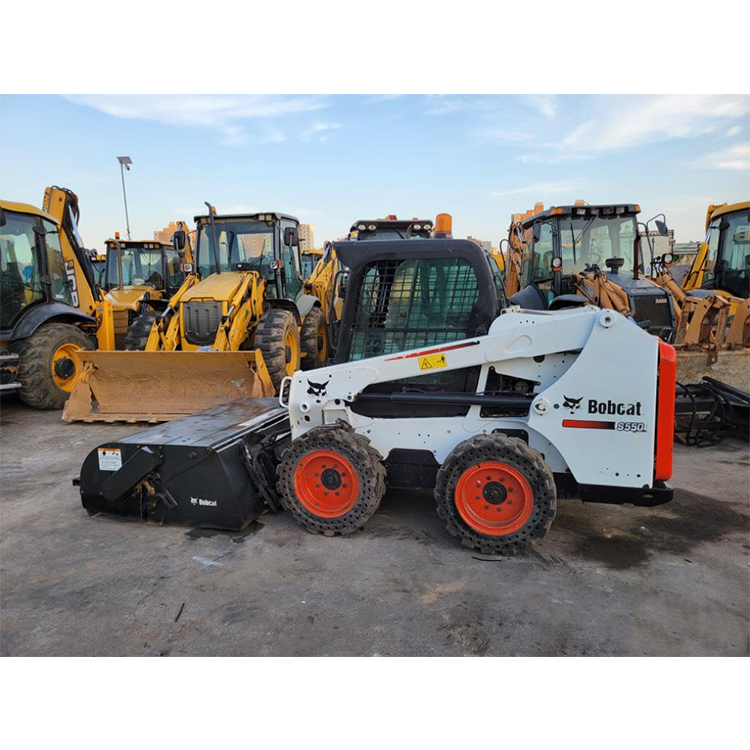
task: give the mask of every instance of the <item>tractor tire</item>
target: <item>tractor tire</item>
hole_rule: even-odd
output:
[[[488,554],[511,555],[532,545],[533,541],[546,535],[556,515],[557,497],[553,474],[540,453],[521,440],[496,433],[489,435],[478,435],[459,444],[449,455],[438,472],[434,493],[438,514],[446,523],[449,533],[460,538],[464,546]]]
[[[278,482],[277,487],[284,506],[302,526],[312,533],[321,533],[327,536],[347,535],[362,527],[376,511],[385,492],[385,470],[380,456],[370,445],[368,439],[343,426],[316,428],[291,443],[277,469]]]
[[[301,365],[303,370],[310,370],[325,366],[327,363],[329,351],[328,340],[328,326],[322,309],[316,306],[312,308],[303,320],[300,333],[301,350],[302,354]]]
[[[64,323],[47,323],[37,329],[28,340],[27,348],[21,353],[18,370],[18,380],[22,385],[18,392],[22,401],[33,408],[43,410],[55,410],[62,409],[79,377],[83,366],[73,357],[73,352],[80,349],[91,350],[96,349],[90,338],[77,326]]]
[[[254,338],[254,345],[261,350],[267,368],[275,390],[277,393],[282,379],[300,369],[300,338],[294,315],[290,311],[279,308],[272,308],[264,313],[257,326]]]
[[[142,351],[145,349],[154,323],[160,315],[152,309],[147,309],[136,317],[129,327],[124,340],[124,349],[129,350]]]

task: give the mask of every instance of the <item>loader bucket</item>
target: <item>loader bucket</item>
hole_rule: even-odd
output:
[[[198,351],[193,352],[97,351],[82,351],[79,356],[84,365],[82,375],[63,409],[63,421],[106,422],[164,422],[241,398],[274,396],[274,389],[260,350],[232,352]]]

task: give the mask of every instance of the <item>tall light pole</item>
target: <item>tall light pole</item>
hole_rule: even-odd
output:
[[[121,173],[123,194],[126,218],[128,240],[131,240],[127,201],[124,176],[124,171],[127,170],[129,171],[132,164],[132,159],[128,156],[119,156],[117,158],[121,168]]]

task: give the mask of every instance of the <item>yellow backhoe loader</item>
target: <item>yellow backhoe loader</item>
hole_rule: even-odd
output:
[[[193,259],[189,239],[184,250],[180,252],[170,244],[153,240],[122,240],[117,232],[114,239],[106,240],[106,264],[102,284],[106,298],[113,307],[116,349],[136,350],[145,348],[152,327],[159,314],[165,310],[169,300],[181,287],[185,280],[186,273],[192,273]],[[187,232],[187,225],[183,222],[176,222],[179,230]]]
[[[50,186],[45,190],[43,209],[27,204],[0,200],[0,303],[2,310],[0,325],[0,390],[16,390],[25,403],[37,409],[61,409],[68,398],[81,372],[81,366],[77,353],[98,347],[106,349],[115,347],[111,306],[103,299],[88,251],[84,249],[78,231],[78,198],[71,190]]]
[[[750,346],[750,202],[732,204],[709,205],[706,214],[706,234],[680,287],[671,274],[672,254],[657,258],[652,271],[655,281],[672,295],[679,321],[675,341],[678,352],[678,375],[683,381],[698,382],[706,373],[744,391],[750,390],[750,376],[748,369]]]
[[[143,352],[86,352],[80,356],[87,367],[62,416],[68,421],[163,421],[242,397],[272,396],[283,378],[301,368],[311,368],[328,358],[319,351],[318,323],[323,316],[320,299],[304,290],[300,264],[298,221],[294,217],[275,212],[217,216],[211,204],[207,214],[196,217],[195,275],[190,274],[152,326]],[[173,238],[174,248],[184,252],[188,233],[178,229]]]

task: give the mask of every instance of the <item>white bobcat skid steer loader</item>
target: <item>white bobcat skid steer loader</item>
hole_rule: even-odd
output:
[[[666,481],[671,477],[676,357],[671,346],[648,334],[615,311],[587,308],[556,312],[510,311],[497,318],[483,337],[296,374],[282,383],[280,401],[289,411],[292,441],[278,468],[278,488],[284,505],[307,530],[328,535],[347,534],[364,525],[377,509],[387,486],[433,486],[439,515],[465,546],[487,553],[514,553],[546,534],[555,516],[558,494],[577,496],[584,500],[654,506],[671,500],[672,490]],[[427,392],[419,389],[419,376],[479,367],[475,392]],[[408,378],[410,386],[382,387]]]

